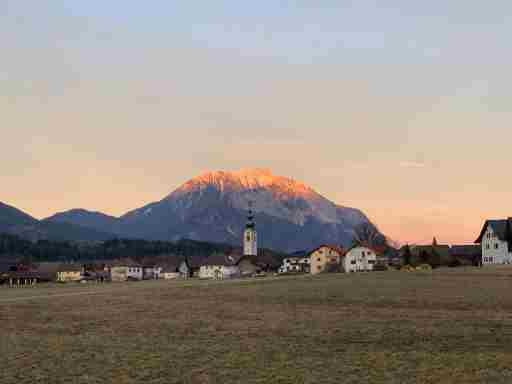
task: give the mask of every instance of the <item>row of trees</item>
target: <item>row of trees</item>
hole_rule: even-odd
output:
[[[227,254],[241,252],[238,248],[231,245],[187,240],[181,240],[177,242],[155,241],[124,239],[115,239],[103,242],[63,242],[44,240],[31,242],[10,234],[0,234],[0,259],[21,260],[33,262],[50,261],[88,261],[127,258],[139,259],[164,255],[185,256],[198,256],[207,257],[215,253],[222,253]],[[283,258],[282,254],[268,250],[262,250],[262,253],[277,258]]]

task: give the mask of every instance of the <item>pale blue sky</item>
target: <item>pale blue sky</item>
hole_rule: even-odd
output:
[[[470,241],[484,218],[512,215],[512,181],[505,174],[510,167],[512,79],[512,3],[505,1],[257,1],[52,1],[0,0],[0,108],[8,144],[0,152],[0,182],[8,186],[0,198],[39,217],[78,206],[118,214],[161,197],[200,171],[257,166],[271,167],[277,173],[298,178],[338,203],[360,207],[391,236],[403,241],[423,241],[435,235],[447,241]]]

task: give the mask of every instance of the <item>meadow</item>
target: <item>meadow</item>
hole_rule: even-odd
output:
[[[229,281],[155,281],[84,286],[44,286],[22,289],[0,288],[0,383],[259,383],[512,383],[512,268],[460,268],[436,270],[432,272],[381,272],[345,275],[337,274]]]

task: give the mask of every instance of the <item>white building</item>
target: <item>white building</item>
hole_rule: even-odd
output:
[[[482,250],[482,265],[497,264],[508,264],[512,263],[512,218],[502,220],[488,220],[486,221],[478,238],[475,242],[481,244]]]
[[[207,259],[200,267],[199,272],[199,278],[204,279],[227,279],[236,278],[240,277],[240,269],[236,263],[237,259],[231,256],[220,254],[214,254]]]
[[[310,273],[310,258],[306,256],[302,257],[288,257],[284,259],[282,264],[279,269],[278,273]]]
[[[367,247],[361,246],[357,246],[352,248],[343,256],[341,261],[344,271],[348,273],[350,272],[367,271],[371,271],[376,263],[377,259],[377,256],[375,251]]]
[[[255,228],[254,216],[251,206],[248,212],[248,219],[244,233],[244,256],[257,256],[258,252],[257,243],[257,232]]]
[[[111,281],[143,280],[143,269],[142,265],[137,264],[130,261],[125,262],[121,261],[115,263],[110,266],[110,275]]]

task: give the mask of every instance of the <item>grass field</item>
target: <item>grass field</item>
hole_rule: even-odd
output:
[[[360,383],[512,383],[512,268],[491,269],[458,269],[419,273],[390,272],[350,275],[336,274],[320,276],[221,282],[172,282],[160,281],[92,286],[59,286],[0,290],[0,383]]]

